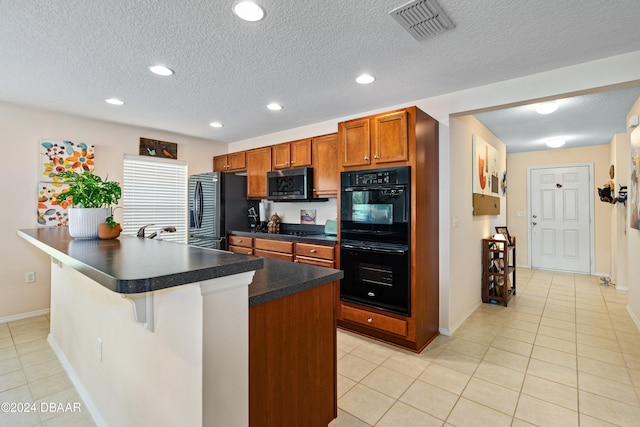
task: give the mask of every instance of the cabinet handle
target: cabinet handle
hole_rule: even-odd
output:
[[[296,263],[297,263],[300,261],[297,259],[293,261]]]
[[[369,161],[370,160],[368,156],[366,156],[365,155],[364,160]]]
[[[310,252],[311,253],[315,253],[318,252],[314,249],[311,249]]]
[[[374,159],[379,159],[380,157],[378,155],[374,155]]]
[[[373,317],[372,319],[371,317],[367,319],[368,324],[369,323],[373,323]]]
[[[286,160],[285,165],[289,165],[290,163],[291,162],[287,161]]]
[[[248,251],[247,253],[248,255],[252,255],[252,251]]]
[[[239,239],[238,238],[237,243],[241,243],[242,241],[243,240]]]
[[[296,161],[291,161],[290,163],[292,166],[295,162]]]

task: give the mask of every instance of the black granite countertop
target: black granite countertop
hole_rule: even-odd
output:
[[[331,281],[340,280],[343,276],[343,271],[321,267],[286,261],[264,258],[264,268],[260,270],[256,271],[252,282],[249,287],[249,306],[253,306],[261,304],[317,286]]]
[[[128,294],[148,292],[172,287],[261,269],[263,265],[263,258],[203,248],[165,241],[126,236],[111,240],[92,239],[88,240],[74,239],[70,237],[66,228],[37,228],[19,230],[18,235],[53,257],[70,266],[114,292]]]
[[[234,230],[229,230],[228,234],[240,235],[240,236],[260,238],[269,239],[293,241],[307,243],[314,243],[319,244],[332,245],[337,243],[337,235],[319,234],[311,234],[302,236],[287,234],[275,234],[269,233]]]

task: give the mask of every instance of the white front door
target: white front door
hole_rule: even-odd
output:
[[[562,167],[534,168],[530,170],[530,191],[531,266],[535,268],[566,271],[589,274],[591,263],[591,226],[590,169],[588,165]]]

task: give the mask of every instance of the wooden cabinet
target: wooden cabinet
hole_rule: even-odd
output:
[[[281,240],[270,239],[254,238],[254,255],[269,258],[277,259],[285,261],[293,261],[293,250],[294,242]]]
[[[334,268],[335,264],[335,247],[333,246],[322,245],[296,242],[295,247],[295,262],[296,262],[330,268]]]
[[[274,170],[304,167],[312,167],[312,148],[311,139],[300,140],[272,146],[272,169]]]
[[[229,235],[229,239],[228,250],[232,252],[245,254],[249,255],[253,255],[253,238],[241,236]]]
[[[243,151],[241,152],[232,153],[224,155],[216,156],[213,159],[213,170],[216,172],[227,172],[242,171],[246,169],[246,153]]]
[[[246,151],[247,181],[247,199],[266,199],[267,195],[266,178],[266,172],[271,171],[271,147],[264,147]]]
[[[313,193],[314,197],[337,197],[340,178],[340,173],[338,167],[338,133],[331,134],[312,138],[312,152],[314,180]]]
[[[507,306],[509,299],[516,294],[516,275],[515,258],[516,254],[515,237],[511,237],[512,240],[510,244],[505,240],[483,239],[482,248],[483,248],[482,259],[483,270],[482,283],[482,301],[485,303],[499,304]]]
[[[340,123],[338,132],[340,147],[340,165],[343,169],[356,168],[365,169],[369,167],[383,167],[390,163],[406,164],[409,160],[409,127],[407,110],[401,110],[363,118]]]
[[[439,145],[438,122],[415,106],[399,110],[339,123],[339,152],[340,170],[369,169],[409,166],[411,195],[410,212],[410,255],[411,259],[410,284],[410,316],[405,316],[351,302],[340,302],[338,313],[338,325],[342,328],[414,351],[419,352],[439,334],[439,207],[438,192],[431,190],[439,186]]]

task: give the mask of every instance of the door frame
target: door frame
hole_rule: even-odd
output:
[[[594,193],[595,189],[594,184],[594,162],[581,162],[583,163],[562,164],[527,166],[527,222],[528,244],[528,258],[527,262],[530,268],[533,268],[532,263],[532,223],[531,182],[531,174],[532,170],[541,169],[551,169],[569,167],[588,167],[589,173],[589,181],[588,185],[589,195],[589,219],[590,241],[590,255],[589,267],[590,275],[595,275],[595,204]]]

